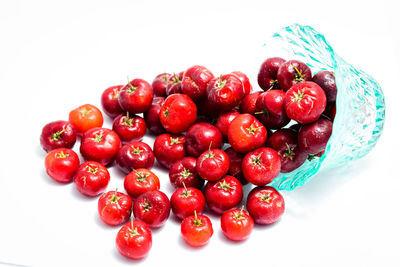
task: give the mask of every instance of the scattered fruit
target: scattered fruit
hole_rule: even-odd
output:
[[[58,120],[60,121],[55,121],[47,124],[43,127],[42,132],[40,138],[40,143],[43,149],[47,152],[57,148],[72,148],[76,141],[76,131],[72,124],[66,121]]]
[[[154,173],[146,169],[143,168],[134,170],[127,175],[126,176],[124,182],[124,187],[129,196],[134,199],[138,197],[142,194],[148,191],[156,190],[160,190],[160,182],[158,177]]]
[[[73,126],[76,130],[78,135],[82,136],[85,132],[93,128],[102,127],[103,123],[103,117],[101,112],[98,108],[94,106],[89,104],[85,104],[73,110],[69,114],[69,121]]]
[[[132,209],[132,202],[131,198],[127,195],[116,190],[114,191],[110,191],[104,194],[99,198],[98,203],[98,212],[101,219],[106,224],[114,226],[119,225],[128,221],[131,215]]]
[[[148,191],[142,194],[136,198],[133,204],[133,213],[136,219],[143,221],[153,228],[159,228],[165,223],[169,216],[170,212],[170,202],[167,196],[162,192],[158,190],[151,190],[153,191]]]
[[[142,168],[149,169],[153,168],[155,158],[152,150],[150,146],[143,142],[137,141],[139,142],[133,142],[122,147],[119,150],[116,157],[116,164],[123,172],[128,173],[136,169]]]
[[[46,155],[45,162],[45,166],[47,174],[52,178],[58,182],[62,182],[64,183],[72,181],[75,174],[79,166],[79,158],[77,154],[73,150],[66,148],[58,148],[51,151]]]
[[[196,211],[194,211],[194,215],[186,217],[183,221],[181,225],[181,233],[183,237],[187,244],[194,247],[198,247],[206,245],[210,239],[213,234],[213,230],[211,221],[207,216],[203,215],[197,215]]]
[[[98,195],[102,193],[106,188],[110,180],[110,175],[106,167],[99,162],[91,161],[86,161],[80,165],[74,177],[74,180],[77,190],[84,195],[93,197]]]
[[[150,227],[144,222],[132,219],[131,221],[126,223],[122,227],[119,231],[116,238],[116,246],[119,252],[124,256],[133,259],[141,259],[145,257],[151,249],[152,245],[152,235]]]

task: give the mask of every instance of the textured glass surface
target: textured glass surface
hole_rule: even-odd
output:
[[[312,27],[295,24],[285,28],[274,34],[270,41],[264,45],[263,52],[269,56],[280,56],[286,59],[298,59],[309,65],[314,73],[322,69],[334,71],[338,90],[337,101],[337,111],[333,126],[333,132],[327,146],[326,151],[321,157],[315,157],[312,161],[307,160],[301,167],[291,173],[281,174],[270,184],[281,190],[292,190],[298,186],[304,185],[308,181],[321,169],[341,166],[366,155],[375,145],[383,129],[385,114],[385,103],[383,93],[379,85],[371,76],[347,63],[339,56],[335,52],[326,40],[324,36],[316,31]]]

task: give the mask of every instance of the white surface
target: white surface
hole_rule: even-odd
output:
[[[399,202],[400,177],[398,169],[400,143],[398,138],[399,108],[399,20],[394,1],[330,1],[325,4],[321,1],[195,1],[63,1],[0,1],[0,74],[1,110],[0,227],[0,262],[40,266],[62,266],[129,265],[133,263],[118,254],[114,242],[118,228],[107,227],[97,218],[97,198],[89,199],[78,194],[73,184],[58,185],[46,176],[43,165],[44,154],[39,145],[40,131],[45,123],[59,119],[66,119],[70,110],[81,104],[88,103],[99,105],[100,93],[108,86],[126,82],[126,76],[144,78],[150,82],[156,74],[166,71],[178,72],[194,64],[204,64],[216,74],[236,70],[245,71],[251,78],[254,86],[258,63],[264,59],[255,52],[273,32],[294,22],[311,25],[324,34],[338,53],[349,62],[371,74],[379,81],[385,92],[387,103],[387,118],[384,133],[375,149],[367,156],[346,168],[321,173],[305,186],[292,192],[284,192],[287,209],[280,223],[267,227],[256,227],[250,239],[239,244],[226,241],[221,232],[218,218],[213,217],[215,234],[208,246],[198,250],[187,248],[180,236],[180,226],[172,216],[164,227],[153,232],[153,248],[146,259],[132,264],[147,266],[220,266],[396,266],[400,265],[398,256],[400,235]],[[113,168],[109,189],[123,188],[123,177]],[[169,196],[172,192],[166,173],[156,169],[162,181],[162,188]],[[110,119],[104,124],[110,128]]]

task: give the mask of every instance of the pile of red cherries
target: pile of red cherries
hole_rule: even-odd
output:
[[[104,91],[101,97],[103,111],[114,119],[112,129],[103,128],[103,114],[97,107],[89,104],[83,105],[69,112],[69,121],[55,121],[44,126],[40,139],[41,145],[46,152],[45,165],[48,176],[61,183],[74,182],[78,191],[86,196],[95,197],[101,195],[98,201],[98,214],[102,221],[111,226],[123,225],[116,236],[116,246],[120,253],[128,258],[139,259],[146,256],[152,245],[151,228],[161,227],[169,217],[171,209],[176,217],[182,220],[181,233],[184,240],[191,246],[204,246],[214,233],[210,219],[203,213],[207,204],[208,211],[221,215],[221,229],[227,238],[237,241],[247,239],[255,224],[270,224],[276,222],[284,212],[285,206],[283,196],[274,188],[268,185],[281,173],[292,172],[306,161],[319,156],[323,153],[332,131],[332,124],[335,114],[336,87],[334,73],[322,70],[314,75],[306,64],[296,60],[286,61],[280,57],[268,58],[261,66],[257,81],[263,91],[252,92],[253,88],[248,78],[244,73],[237,71],[216,77],[207,68],[197,65],[177,74],[164,73],[157,76],[151,85],[143,79],[133,79],[125,85],[112,86]],[[175,191],[170,198],[160,190],[160,180],[151,170],[156,160],[162,166],[169,170],[169,179]],[[104,192],[111,178],[108,169],[114,163],[126,175],[124,182],[125,193],[117,191]],[[238,207],[243,199],[243,186],[249,183],[256,185],[247,196],[246,207]],[[156,137],[153,148],[141,141],[148,129]],[[77,154],[72,149],[78,137],[81,137],[80,152],[85,161],[81,163]]]

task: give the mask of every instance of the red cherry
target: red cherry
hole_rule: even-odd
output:
[[[235,76],[241,80],[244,88],[244,94],[247,95],[251,92],[253,88],[247,75],[239,71],[234,71],[230,74],[236,75]]]
[[[159,96],[164,97],[168,94],[166,94],[166,89],[168,85],[168,81],[171,76],[171,74],[167,73],[163,73],[158,75],[157,75],[155,79],[153,80],[152,85],[153,92],[155,96]]]
[[[196,158],[192,157],[184,157],[174,163],[171,167],[169,171],[169,176],[171,184],[176,187],[182,187],[185,185],[189,187],[195,187],[201,189],[204,183],[204,179],[199,176],[196,169]]]
[[[123,172],[128,173],[135,169],[142,168],[149,169],[153,167],[154,161],[154,154],[150,146],[143,142],[137,141],[139,142],[133,142],[129,144],[125,145],[121,148],[119,150],[116,157],[116,164]]]
[[[142,113],[147,111],[150,107],[152,102],[153,96],[153,91],[151,85],[147,81],[140,79],[133,79],[126,85],[122,88],[119,94],[118,100],[121,107],[124,111],[132,113]]]
[[[160,121],[163,126],[168,132],[175,133],[180,133],[185,131],[196,121],[197,117],[197,108],[194,102],[187,95],[181,94],[175,94],[168,96],[162,105],[159,116]]]
[[[253,150],[264,145],[267,137],[267,132],[264,126],[253,116],[249,114],[241,114],[234,119],[231,123],[228,129],[228,138],[229,142],[234,150],[241,153],[245,153]]]
[[[312,80],[312,74],[310,69],[305,63],[295,60],[290,60],[282,63],[278,70],[277,75],[278,82],[280,87],[285,91],[289,90],[292,86],[298,83]]]
[[[257,100],[256,105],[256,111],[257,117],[267,128],[272,129],[278,129],[283,127],[289,123],[290,121],[289,117],[286,115],[285,110],[284,102],[286,94],[280,90],[270,90],[260,94]]]
[[[139,259],[143,258],[147,255],[150,250],[152,246],[152,236],[150,227],[144,222],[135,220],[131,220],[131,222],[127,222],[119,231],[116,238],[116,245],[119,252],[124,256],[133,259]]]
[[[321,118],[314,123],[302,126],[299,132],[298,137],[298,141],[300,150],[308,154],[316,154],[324,150],[330,137],[332,133],[332,129],[333,125],[331,121],[326,119]]]
[[[136,218],[143,221],[153,228],[159,228],[165,223],[169,216],[170,212],[170,202],[167,196],[162,192],[158,190],[152,190],[154,191],[149,191],[142,194],[134,201],[133,206],[133,213]]]
[[[183,135],[173,135],[166,133],[168,134],[163,134],[158,136],[155,141],[153,146],[155,156],[158,162],[165,167],[169,169],[175,162],[183,158],[186,154],[185,147],[186,137]]]
[[[226,112],[220,114],[215,125],[218,128],[225,138],[227,138],[228,133],[228,129],[230,124],[236,117],[240,115],[239,111],[233,110],[232,111]]]
[[[277,57],[272,57],[274,58],[269,58],[263,62],[260,68],[258,75],[258,83],[261,88],[265,91],[272,89],[276,89],[280,88],[278,83],[277,76],[277,75],[279,68],[285,61],[284,59]]]
[[[40,138],[40,143],[43,149],[47,152],[57,148],[72,148],[76,141],[76,136],[77,134],[75,129],[70,122],[59,120],[61,121],[55,121],[47,124],[43,127],[42,132]]]
[[[165,130],[160,121],[160,117],[159,116],[162,104],[166,98],[162,97],[154,97],[152,103],[151,107],[149,109],[145,114],[144,112],[144,118],[147,126],[150,131],[155,134],[160,134],[165,132]]]
[[[196,169],[198,174],[204,179],[210,181],[216,181],[222,178],[227,172],[229,168],[229,158],[227,154],[223,151],[219,149],[210,149],[202,153],[198,158],[196,164]]]
[[[305,82],[301,83],[298,83],[293,86],[287,91],[285,99],[285,108],[287,116],[292,119],[300,123],[305,124],[312,123],[318,119],[325,109],[326,105],[326,97],[324,91],[316,83],[312,82]]]
[[[118,135],[123,143],[129,143],[135,141],[140,141],[145,134],[147,129],[145,120],[141,117],[135,115],[130,117],[129,112],[125,115],[122,114],[115,118],[113,124],[112,128]]]
[[[192,187],[181,187],[176,189],[174,193],[172,194],[170,202],[173,213],[180,219],[182,220],[187,217],[193,215],[195,211],[200,214],[201,214],[205,207],[205,199],[202,193],[199,189]]]
[[[87,160],[91,160],[96,161],[104,165],[110,164],[114,159],[121,145],[120,137],[112,130],[104,128],[93,128],[85,133],[82,138],[80,149],[82,156]]]
[[[186,142],[185,147],[188,154],[192,156],[197,157],[209,148],[221,148],[222,144],[222,135],[220,131],[214,126],[209,123],[205,122],[200,122],[191,126],[188,130],[186,134]]]
[[[337,89],[334,75],[332,72],[325,70],[321,70],[313,76],[312,81],[318,84],[324,91],[326,95],[327,101],[327,102],[332,103],[336,101]]]
[[[194,247],[198,247],[206,245],[210,239],[213,234],[213,230],[211,221],[207,216],[203,215],[197,215],[196,210],[193,216],[189,216],[185,218],[181,225],[181,233],[183,237],[187,244]]]
[[[206,68],[202,66],[195,65],[189,68],[184,72],[182,82],[182,92],[192,98],[194,101],[199,100],[206,98],[206,89],[208,84],[214,77],[211,71]]]
[[[261,93],[262,92],[255,92],[247,95],[241,100],[239,108],[240,113],[244,113],[253,114],[256,112],[256,103],[258,98]]]
[[[119,85],[115,86],[112,86],[108,88],[102,93],[101,100],[101,104],[104,111],[109,117],[113,118],[117,116],[122,113],[123,113],[123,111],[119,104],[118,98],[119,94],[123,87],[123,85]]]
[[[283,198],[281,194],[274,188],[269,186],[263,187],[255,187],[249,194],[247,200],[247,204],[246,208],[251,216],[257,224],[270,224],[275,222],[281,217],[284,212],[285,208],[285,203]]]
[[[208,101],[218,109],[222,111],[229,111],[239,104],[241,99],[243,98],[245,94],[243,84],[241,80],[237,76],[233,74],[225,74],[227,75],[222,75],[211,80],[207,88],[207,97]]]
[[[228,175],[223,178],[217,181],[207,183],[204,191],[207,204],[210,209],[216,213],[221,214],[225,211],[232,208],[236,207],[241,201],[243,197],[243,192],[242,185],[238,179]]]
[[[253,184],[261,186],[269,183],[278,176],[281,168],[281,163],[280,158],[278,154],[274,149],[266,147],[262,147],[248,153],[243,159],[242,164],[242,168],[243,174],[247,181]]]
[[[147,169],[141,168],[142,169],[137,169],[128,174],[125,178],[124,183],[124,187],[129,196],[135,199],[142,194],[148,191],[155,190],[160,190],[160,182],[158,177],[154,173]]]
[[[243,209],[235,209],[229,210],[224,213],[221,218],[221,229],[225,236],[234,241],[241,241],[247,239],[250,235],[254,227],[254,222],[251,216]]]
[[[114,191],[110,191],[104,194],[99,198],[98,203],[98,212],[101,220],[107,224],[115,226],[115,225],[119,225],[125,222],[130,219],[132,207],[132,202],[131,198],[127,195],[116,190]]]
[[[102,193],[106,188],[110,180],[110,175],[106,167],[98,162],[92,161],[88,161],[81,164],[76,172],[74,177],[74,181],[78,191],[87,196],[96,196]]]
[[[73,150],[66,148],[58,148],[51,151],[46,155],[45,162],[45,166],[47,174],[52,178],[58,182],[71,182],[79,166],[79,158],[77,154]]]

